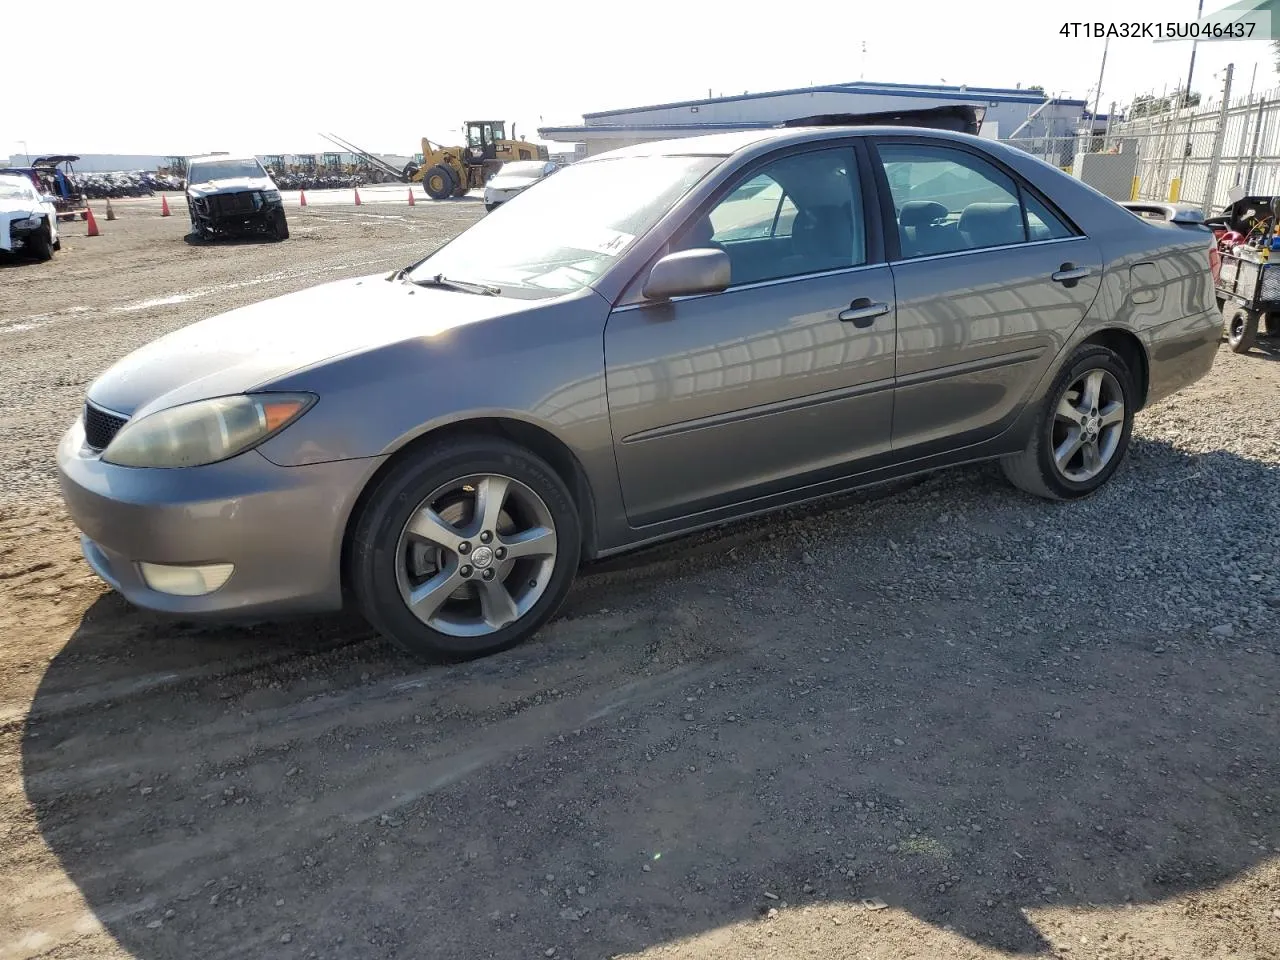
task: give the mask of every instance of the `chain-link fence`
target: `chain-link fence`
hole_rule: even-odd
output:
[[[1233,188],[1247,195],[1280,195],[1280,88],[1231,99],[1229,79],[1224,85],[1225,107],[1223,98],[1209,99],[1193,106],[1178,107],[1176,97],[1162,98],[1165,109],[1140,117],[1112,123],[1104,134],[1020,139],[1004,141],[1081,178],[1114,199],[1173,200],[1200,206],[1207,214],[1227,207]]]

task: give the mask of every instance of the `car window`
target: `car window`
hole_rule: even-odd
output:
[[[1026,217],[1029,239],[1033,241],[1066,238],[1074,235],[1072,229],[1043,203],[1023,189],[1022,196]]]
[[[31,200],[35,199],[35,193],[29,182],[20,177],[0,177],[0,199],[8,199]]]
[[[739,186],[709,214],[714,229],[712,240],[718,243],[729,241],[781,236],[790,237],[796,208],[779,183],[766,173],[762,173]]]
[[[894,204],[902,256],[907,258],[1026,242],[1028,235],[1018,188],[1013,179],[988,162],[966,151],[943,147],[883,143],[878,149]],[[1040,204],[1034,222],[1049,231],[1066,229],[1064,225]]]
[[[864,221],[853,151],[840,147],[781,158],[741,180],[707,215],[697,218],[673,245],[673,250],[717,246],[730,256],[732,286],[860,265],[866,261]]]

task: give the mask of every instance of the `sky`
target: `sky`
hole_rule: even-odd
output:
[[[6,3],[4,32],[37,40],[12,48],[36,57],[44,37],[53,57],[40,63],[38,85],[0,101],[0,157],[13,153],[113,153],[187,155],[219,150],[252,153],[314,153],[333,148],[317,134],[331,132],[377,153],[412,154],[424,135],[437,142],[459,143],[464,119],[515,120],[519,134],[532,137],[539,125],[578,125],[584,112],[730,94],[853,81],[1044,87],[1048,93],[1093,101],[1104,41],[1059,35],[1066,21],[1194,21],[1198,0],[1075,0],[1069,5],[988,0],[893,2],[826,0],[780,5],[774,0],[646,0],[625,5],[597,0],[497,0],[435,9],[430,5],[370,5],[364,15],[314,3],[274,9],[238,0],[157,6],[61,0],[56,21],[76,24],[77,43],[55,42],[47,5]],[[1184,81],[1192,44],[1116,38],[1109,43],[1100,108]],[[1258,91],[1280,86],[1268,41],[1199,43],[1193,88],[1208,96],[1221,92],[1215,73],[1235,62],[1234,93],[1246,93],[1256,63]],[[1225,0],[1205,0],[1206,15],[1225,6]]]

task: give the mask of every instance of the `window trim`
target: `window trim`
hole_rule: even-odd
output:
[[[898,136],[885,135],[865,138],[865,147],[869,154],[872,177],[878,192],[886,260],[890,263],[906,263],[964,254],[1050,243],[1058,243],[1082,238],[1087,235],[1065,212],[1039,189],[1000,158],[966,143],[938,137]],[[879,149],[883,144],[957,150],[986,162],[1011,179],[1017,189],[1025,240],[1020,243],[967,249],[907,258],[902,254],[898,224],[890,186]],[[1071,236],[1031,241],[1022,195],[1023,191],[1037,199],[1066,226]]]
[[[717,296],[760,285],[795,281],[883,265],[888,262],[885,232],[880,217],[875,216],[876,190],[870,179],[874,172],[865,144],[866,136],[850,136],[809,141],[784,147],[759,156],[727,173],[713,191],[668,232],[658,248],[626,282],[611,308],[613,312],[657,305],[679,303],[707,296]],[[707,215],[736,188],[775,162],[794,156],[839,149],[845,150],[852,156],[859,183],[865,243],[865,262],[851,267],[759,281],[729,287],[718,293],[696,295],[659,301],[643,298],[641,279],[647,276],[656,262],[669,253],[672,240],[680,236],[699,218]]]

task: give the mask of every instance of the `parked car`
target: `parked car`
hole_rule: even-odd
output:
[[[484,201],[486,210],[490,212],[500,205],[556,171],[559,167],[556,163],[549,161],[512,161],[504,164],[484,186]]]
[[[495,652],[529,638],[562,602],[581,562],[872,482],[955,464],[998,458],[1013,484],[1040,497],[1069,501],[1094,493],[1122,463],[1136,411],[1203,377],[1216,357],[1219,324],[1210,273],[1211,233],[1200,223],[1148,221],[1020,150],[964,134],[885,126],[764,130],[644,144],[578,162],[405,270],[333,283],[245,307],[171,333],[120,361],[90,384],[83,414],[57,450],[63,495],[93,568],[135,604],[186,616],[338,609],[347,596],[380,631],[414,654],[465,658]]]
[[[57,212],[53,197],[39,193],[29,177],[19,174],[0,174],[0,251],[11,254],[21,252],[41,261],[48,261],[61,246],[57,224]]]
[[[214,155],[191,158],[188,162],[186,196],[194,235],[205,240],[256,233],[266,234],[277,240],[288,239],[289,231],[280,192],[260,162],[253,156],[239,157]]]

